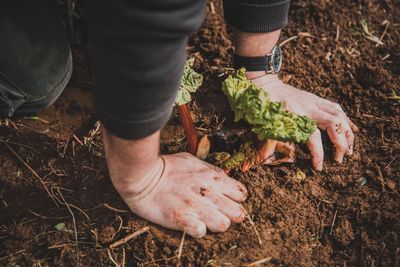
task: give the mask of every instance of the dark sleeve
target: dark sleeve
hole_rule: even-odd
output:
[[[142,1],[120,0],[83,0],[84,15],[87,21],[91,45],[92,70],[95,84],[93,90],[94,105],[100,120],[112,134],[124,139],[139,139],[150,135],[163,127],[169,119],[185,62],[187,37],[201,25],[203,19],[205,6],[204,1],[194,0],[148,0]]]
[[[224,0],[224,6],[225,20],[234,27],[243,32],[270,32],[284,27],[287,23],[290,0]]]

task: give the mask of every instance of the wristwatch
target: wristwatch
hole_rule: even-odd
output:
[[[248,57],[240,56],[235,54],[234,59],[235,70],[243,67],[248,71],[264,71],[267,73],[271,73],[276,74],[280,71],[282,63],[282,52],[280,46],[276,45],[272,50],[271,53],[265,55],[260,57]]]

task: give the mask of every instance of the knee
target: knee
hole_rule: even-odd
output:
[[[30,80],[25,80],[24,83],[35,84],[41,84],[41,86],[22,87],[18,86],[19,82],[16,78],[12,79],[4,74],[0,72],[0,118],[7,118],[33,115],[46,108],[56,101],[66,86],[71,76],[72,70],[72,59],[70,54],[67,62],[53,67],[58,69],[55,76],[45,79],[38,77],[41,81],[36,81],[32,75]],[[52,76],[51,73],[45,73],[49,76]]]

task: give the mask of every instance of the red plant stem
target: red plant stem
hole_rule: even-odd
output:
[[[185,131],[186,136],[188,143],[189,151],[192,155],[196,155],[197,148],[198,144],[198,140],[197,135],[191,115],[188,105],[189,104],[185,104],[177,107],[180,117],[181,122]]]

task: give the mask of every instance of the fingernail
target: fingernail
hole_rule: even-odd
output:
[[[313,158],[312,165],[314,170],[317,171],[322,171],[323,167],[323,161],[318,160],[314,159]]]
[[[342,163],[344,155],[344,152],[342,155],[342,152],[341,154],[339,150],[335,150],[334,156],[334,160],[339,163]]]
[[[323,164],[321,163],[317,166],[316,170],[318,171],[322,171],[323,167]]]
[[[354,150],[353,149],[353,145],[350,145],[348,151],[348,155],[351,155],[349,156],[353,155]]]

